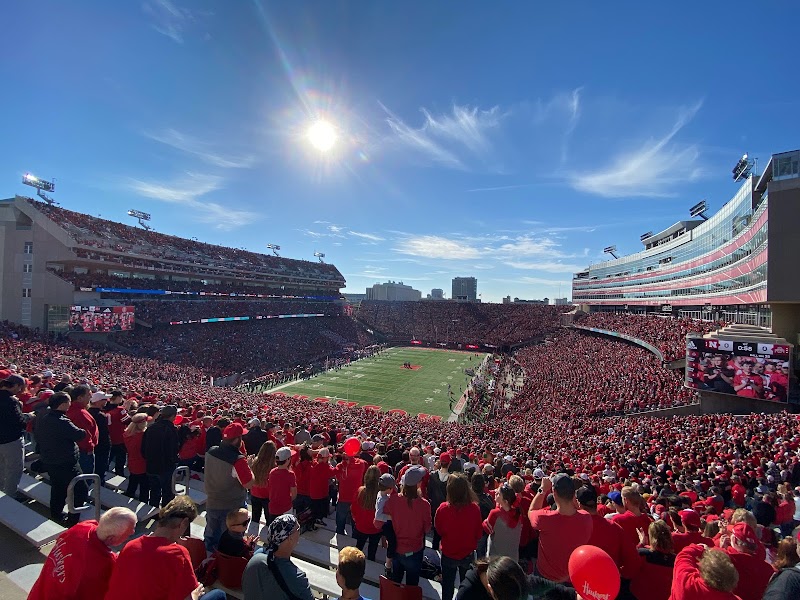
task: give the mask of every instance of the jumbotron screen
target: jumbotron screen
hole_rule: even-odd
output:
[[[685,386],[690,388],[733,395],[740,397],[783,402],[787,402],[790,376],[790,362],[792,354],[792,346],[788,345],[747,341],[695,338],[687,338]]]
[[[126,306],[100,307],[94,306],[71,306],[69,326],[70,331],[83,332],[107,332],[133,330],[134,326],[134,306]]]

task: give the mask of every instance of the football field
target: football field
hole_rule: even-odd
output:
[[[310,398],[325,397],[331,401],[346,400],[357,402],[360,406],[375,405],[387,410],[401,409],[413,415],[421,413],[440,416],[445,419],[450,415],[448,385],[450,384],[454,398],[454,403],[458,401],[470,378],[464,374],[464,369],[478,367],[486,354],[464,352],[416,348],[397,347],[385,350],[378,355],[357,361],[338,370],[331,370],[304,381],[288,384],[277,389],[291,396],[304,395]],[[403,368],[404,362],[410,362],[414,369]]]

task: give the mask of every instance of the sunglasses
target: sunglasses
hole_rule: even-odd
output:
[[[249,518],[243,522],[234,524],[234,526],[238,526],[245,527],[249,524],[251,519]]]

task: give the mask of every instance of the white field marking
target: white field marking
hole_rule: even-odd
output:
[[[447,376],[448,381],[449,380],[451,380],[454,378],[451,376]]]

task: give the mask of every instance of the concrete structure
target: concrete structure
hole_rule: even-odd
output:
[[[795,252],[800,221],[800,150],[772,155],[760,175],[751,175],[741,183],[732,198],[707,220],[680,221],[657,234],[643,238],[644,251],[596,264],[576,274],[573,279],[572,301],[588,311],[655,313],[763,326],[796,345],[800,331],[800,279],[797,275]]]
[[[554,301],[554,305],[557,306],[567,305],[571,303],[570,302],[568,298],[555,298]]]
[[[396,282],[390,281],[382,284],[375,284],[370,288],[366,288],[366,300],[399,301],[417,301],[421,300],[421,292],[401,282]]]
[[[549,305],[549,298],[546,297],[540,300],[535,299],[529,300],[517,298],[516,297],[513,299],[513,303],[537,304],[544,305]]]
[[[66,331],[70,305],[105,306],[125,303],[116,299],[133,296],[128,292],[111,292],[88,283],[75,284],[78,278],[125,282],[120,288],[139,290],[169,290],[171,285],[230,286],[230,293],[242,293],[269,286],[279,295],[284,288],[303,294],[337,297],[346,280],[333,265],[240,251],[153,232],[71,211],[21,196],[0,200],[0,319],[46,331]]]
[[[443,290],[438,288],[435,288],[431,290],[431,292],[429,298],[433,300],[440,300],[444,299],[444,294]]]
[[[477,279],[474,277],[456,277],[452,279],[452,290],[451,299],[459,301],[464,301],[473,302],[477,300]]]

